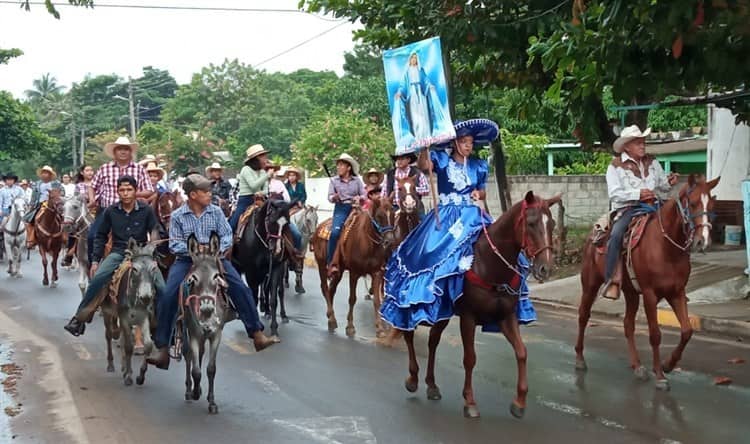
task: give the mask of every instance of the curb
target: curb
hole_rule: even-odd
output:
[[[724,335],[750,341],[750,322],[747,322],[700,316],[691,314],[689,317],[691,325],[695,331]],[[676,317],[672,311],[668,309],[658,309],[657,316],[658,322],[660,326],[679,329],[680,327]],[[578,311],[577,307],[572,305],[556,302],[543,300],[531,297],[533,303],[541,305],[546,307],[574,312]],[[600,311],[593,307],[592,314],[613,319],[623,319],[625,314]]]

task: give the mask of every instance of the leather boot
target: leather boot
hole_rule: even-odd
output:
[[[81,322],[74,316],[64,327],[64,329],[74,336],[78,336],[82,335],[85,331],[85,323]]]
[[[169,350],[169,346],[156,349],[153,354],[146,359],[147,363],[156,367],[160,369],[167,370],[169,367],[170,361]]]
[[[26,226],[27,242],[27,248],[28,250],[32,250],[36,245],[36,243],[34,227],[31,223]]]
[[[265,349],[273,345],[281,342],[279,338],[275,336],[269,337],[265,335],[262,331],[257,331],[251,335],[253,339],[254,345],[256,351],[260,351]]]

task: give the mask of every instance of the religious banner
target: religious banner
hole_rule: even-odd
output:
[[[448,141],[455,138],[455,132],[449,110],[448,94],[443,62],[440,37],[428,39],[386,51],[383,55],[387,91],[397,154],[417,151],[421,148]]]

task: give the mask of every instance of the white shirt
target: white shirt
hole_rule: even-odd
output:
[[[280,194],[283,196],[284,201],[289,202],[290,200],[290,196],[287,190],[285,184],[280,180],[275,178],[271,178],[269,182],[268,189],[269,194],[273,193]]]
[[[607,170],[606,177],[608,193],[613,211],[635,205],[640,201],[640,189],[650,189],[661,199],[665,199],[671,188],[666,174],[657,160],[651,156],[647,156],[637,162],[624,152],[618,157],[614,157]]]
[[[76,187],[74,183],[70,183],[66,184],[62,184],[62,186],[64,193],[64,199],[67,200],[71,199],[74,196]]]

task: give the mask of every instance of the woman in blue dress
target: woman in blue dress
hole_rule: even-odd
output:
[[[488,171],[488,162],[471,156],[475,145],[485,145],[497,138],[499,130],[495,123],[486,119],[474,119],[455,123],[456,139],[449,143],[450,150],[425,150],[419,155],[418,166],[425,171],[433,170],[437,177],[439,197],[439,225],[434,211],[429,213],[418,227],[410,233],[394,253],[386,266],[385,281],[385,299],[380,312],[384,320],[399,330],[414,330],[419,324],[433,325],[454,315],[454,302],[463,295],[464,273],[471,268],[473,260],[473,245],[482,231],[483,223],[489,226],[494,221],[474,201],[485,200]],[[525,323],[535,320],[535,314],[528,297],[521,297],[517,310],[519,321]]]

